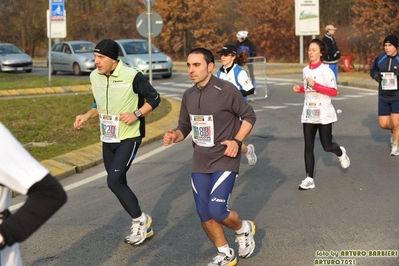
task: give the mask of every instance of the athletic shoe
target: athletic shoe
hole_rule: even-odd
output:
[[[392,143],[392,147],[390,155],[393,156],[399,156],[399,145],[393,144]]]
[[[255,165],[257,161],[257,157],[255,153],[255,148],[253,144],[248,144],[247,147],[248,150],[246,154],[245,155],[248,161],[248,164],[251,166]]]
[[[247,220],[243,220],[243,223],[247,223],[249,230],[248,232],[240,234],[236,234],[236,240],[234,241],[238,242],[239,247],[238,252],[239,256],[243,258],[248,258],[253,252],[255,248],[255,245],[254,236],[256,232],[256,226],[254,222],[252,221]]]
[[[315,186],[313,178],[309,177],[307,177],[303,180],[302,181],[300,185],[299,184],[299,189],[301,189],[306,190],[315,188]]]
[[[138,245],[144,242],[144,240],[152,236],[153,236],[154,233],[151,227],[152,223],[152,217],[144,213],[142,214],[146,217],[144,222],[136,221],[132,221],[131,231],[129,235],[125,237],[125,242],[129,244],[136,245]]]
[[[210,266],[233,266],[237,264],[237,258],[233,249],[231,247],[230,250],[230,256],[224,253],[217,253],[219,254],[215,257],[214,257],[212,262],[207,265]]]
[[[350,166],[350,160],[348,156],[347,155],[346,150],[345,148],[341,146],[342,147],[340,147],[342,151],[342,155],[339,157],[338,158],[342,168],[346,169],[347,168]]]

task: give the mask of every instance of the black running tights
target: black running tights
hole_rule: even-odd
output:
[[[328,152],[332,152],[338,156],[342,156],[342,151],[337,143],[332,142],[332,123],[324,125],[320,124],[303,123],[303,130],[305,145],[304,155],[305,163],[305,169],[308,176],[313,178],[315,161],[314,154],[314,148],[315,138],[317,130],[319,131],[319,137],[324,151]]]
[[[141,211],[137,197],[127,183],[127,171],[128,171],[141,143],[141,138],[124,139],[119,143],[103,143],[103,155],[104,163],[107,173],[107,183],[109,188],[116,196],[123,207],[133,219],[141,216]]]

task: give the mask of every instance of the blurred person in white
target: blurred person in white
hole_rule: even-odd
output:
[[[23,241],[31,235],[42,225],[66,202],[67,198],[65,191],[57,180],[35,159],[31,155],[17,140],[5,126],[0,122],[0,186],[0,265],[4,266],[20,266],[23,264],[18,243]],[[25,203],[14,213],[10,213],[9,208],[12,194],[12,190],[27,196]]]

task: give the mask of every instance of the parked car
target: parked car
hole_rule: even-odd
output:
[[[126,64],[132,67],[139,69],[145,76],[149,77],[149,65],[148,44],[147,40],[139,39],[118,39],[120,40],[115,40],[119,46],[119,58]],[[152,61],[152,76],[161,76],[164,78],[170,78],[172,75],[172,59],[168,56],[164,54],[154,45],[152,45],[151,53]]]
[[[94,56],[93,52],[95,47],[95,43],[88,41],[76,40],[74,41],[66,41],[60,42],[54,45],[51,50],[51,74],[55,75],[59,71],[73,72],[75,76],[81,75],[84,73],[89,73],[96,68],[94,61]],[[49,65],[47,57],[47,68]]]
[[[0,43],[0,72],[4,71],[19,71],[32,72],[32,58],[27,54],[15,45],[10,43]]]

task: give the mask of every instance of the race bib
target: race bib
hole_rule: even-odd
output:
[[[214,122],[213,115],[190,115],[190,120],[192,128],[192,138],[194,142],[195,143],[199,146],[206,147],[212,147],[215,145],[214,142]]]
[[[306,104],[306,109],[305,116],[306,114],[306,119],[311,122],[316,122],[320,120],[321,114],[320,104],[319,104],[315,102],[310,102]]]
[[[381,72],[381,76],[382,76],[381,82],[382,90],[397,90],[397,76],[392,72]]]
[[[108,143],[118,143],[120,142],[119,135],[119,120],[120,120],[119,116],[101,114],[99,115],[100,125],[101,137],[101,141]]]

